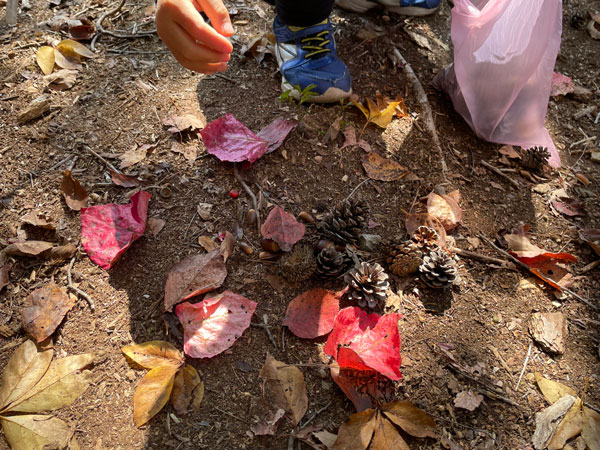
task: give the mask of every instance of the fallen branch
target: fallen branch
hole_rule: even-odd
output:
[[[86,300],[92,312],[95,312],[95,306],[93,301],[91,297],[87,294],[72,284],[72,277],[71,273],[76,257],[73,257],[70,262],[67,272],[67,277],[68,283],[67,288]]]
[[[121,175],[121,171],[120,171],[113,165],[107,160],[89,147],[87,144],[80,143],[82,147],[83,147],[93,155],[103,162],[109,169]]]
[[[434,143],[439,153],[444,179],[446,179],[446,173],[448,170],[445,160],[439,137],[436,129],[431,106],[428,100],[427,95],[423,87],[412,68],[405,58],[402,55],[396,47],[393,51],[394,56],[401,62],[404,67],[406,75],[411,81],[418,95],[418,99],[423,109],[425,118],[425,123],[432,137]]]
[[[497,264],[503,268],[507,269],[516,270],[516,266],[508,261],[483,255],[473,252],[465,250],[458,248],[453,248],[452,252],[460,256],[485,262],[495,264]]]
[[[493,166],[487,162],[483,160],[479,161],[483,166],[487,168],[506,180],[510,183],[517,188],[521,187],[520,186],[519,183],[515,180],[511,178],[499,169]]]
[[[236,179],[240,184],[248,195],[252,198],[253,207],[256,212],[256,217],[257,229],[260,237],[261,231],[261,223],[260,218],[259,207],[257,199],[255,195],[246,183],[242,178],[239,173],[238,168],[236,163],[234,163],[234,175]]]
[[[100,16],[95,25],[97,30],[91,42],[90,48],[92,52],[95,51],[95,44],[99,39],[102,34],[104,34],[123,39],[135,39],[141,37],[150,37],[156,34],[156,28],[150,31],[137,33],[133,34],[129,34],[119,33],[104,29],[102,23],[109,17],[114,15],[122,9],[126,1],[127,0],[121,0],[119,4],[114,8],[106,12]]]

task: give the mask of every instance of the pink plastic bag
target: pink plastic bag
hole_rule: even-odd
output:
[[[487,141],[524,147],[541,146],[547,147],[551,154],[550,165],[560,167],[560,157],[544,124],[550,93],[553,70],[560,44],[562,28],[562,0],[453,0],[451,35],[454,47],[454,63],[438,73],[433,84],[450,94],[455,108],[463,117],[479,137]]]

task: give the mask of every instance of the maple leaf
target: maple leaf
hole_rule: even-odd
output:
[[[319,288],[316,288],[303,293],[292,300],[287,307],[286,313],[283,324],[289,328],[292,333],[301,338],[315,338],[327,334],[332,330],[335,318],[339,310],[339,295],[334,292]]]
[[[127,249],[132,243],[144,234],[150,194],[144,191],[139,191],[131,197],[130,203],[126,205],[107,204],[83,208],[81,212],[82,243],[90,259],[104,269],[109,269]]]
[[[295,243],[299,241],[305,234],[305,226],[294,218],[291,214],[287,213],[277,205],[269,213],[265,221],[261,227],[261,233],[263,237],[274,240],[280,247],[284,251],[289,251]]]
[[[394,116],[402,117],[407,115],[407,111],[402,98],[399,94],[394,101],[391,100],[387,97],[383,97],[380,93],[376,93],[376,102],[367,97],[367,107],[363,106],[355,97],[352,101],[353,103],[367,118],[367,122],[365,126],[369,123],[373,123],[382,128],[386,128],[389,124]]]
[[[184,331],[184,350],[186,354],[194,358],[205,358],[212,357],[230,348],[250,325],[251,318],[256,308],[256,303],[238,294],[227,291],[217,297],[205,299],[197,304],[183,303],[176,306],[176,314],[182,324]]]
[[[2,375],[2,385],[0,389],[0,419],[5,437],[13,450],[41,450],[45,448],[78,448],[72,431],[64,421],[50,415],[39,415],[34,413],[54,410],[70,405],[86,390],[92,380],[91,371],[84,369],[93,362],[93,356],[89,354],[75,355],[52,361],[53,353],[52,349],[40,350],[33,341],[27,339],[15,352],[9,360]]]

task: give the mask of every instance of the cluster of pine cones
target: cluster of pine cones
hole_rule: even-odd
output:
[[[454,256],[439,246],[439,237],[435,230],[426,226],[421,226],[416,230],[411,239],[403,242],[397,242],[392,245],[386,261],[391,272],[402,277],[418,272],[421,279],[426,285],[435,288],[447,288],[455,284],[458,278],[456,260]]]

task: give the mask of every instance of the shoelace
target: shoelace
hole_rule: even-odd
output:
[[[328,37],[329,33],[329,30],[326,30],[309,36],[301,40],[302,45],[301,46],[302,49],[309,52],[305,56],[305,58],[316,58],[324,56],[324,54],[332,51],[326,47],[331,41]]]

